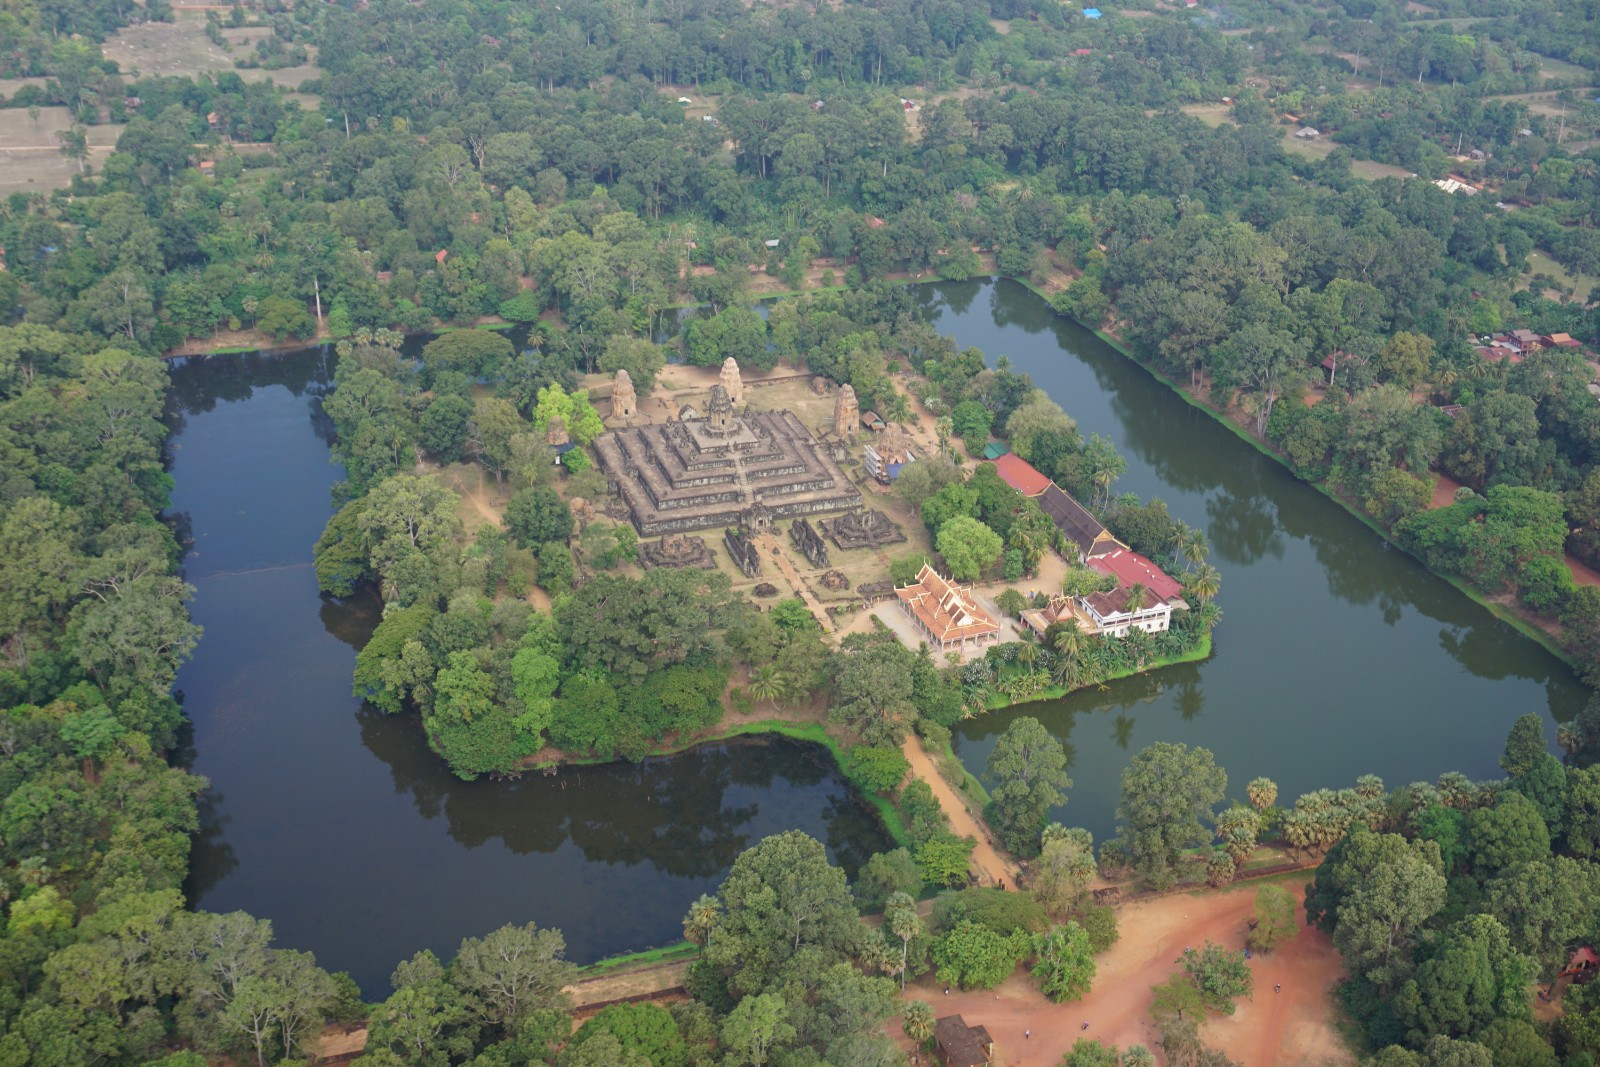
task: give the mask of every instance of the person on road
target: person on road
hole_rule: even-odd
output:
[[[1281,993],[1281,983],[1275,983],[1275,993]]]

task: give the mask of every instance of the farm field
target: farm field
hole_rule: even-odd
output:
[[[77,163],[60,154],[57,132],[71,127],[71,113],[67,107],[43,107],[36,121],[25,109],[0,109],[0,196],[16,192],[43,192],[66,187],[77,170]],[[107,156],[122,132],[122,125],[107,124],[86,128],[90,154],[87,162],[92,165]]]
[[[102,52],[105,58],[117,62],[125,75],[137,70],[140,74],[178,76],[233,71],[246,81],[268,81],[293,90],[305,81],[321,76],[314,60],[306,65],[275,70],[243,69],[234,67],[234,60],[250,54],[256,42],[271,32],[264,26],[225,30],[223,35],[233,49],[230,54],[205,37],[203,20],[186,18],[172,23],[148,23],[124,28],[105,42]]]

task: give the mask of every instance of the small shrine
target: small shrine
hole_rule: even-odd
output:
[[[789,528],[790,539],[797,549],[803,554],[813,567],[824,568],[829,567],[829,558],[826,546],[821,536],[805,518],[797,518]]]
[[[685,568],[714,569],[716,565],[713,553],[702,538],[681,534],[672,534],[655,541],[641,543],[639,547],[639,560],[642,567],[647,570],[659,567],[678,569]]]
[[[834,542],[837,547],[843,550],[874,548],[904,542],[908,539],[901,527],[883,512],[863,507],[858,507],[837,518],[819,521],[822,532]]]
[[[747,578],[756,578],[761,572],[761,562],[757,548],[752,537],[741,531],[733,528],[726,528],[724,532],[724,543],[730,555]]]

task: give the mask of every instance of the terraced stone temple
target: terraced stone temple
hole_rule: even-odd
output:
[[[646,536],[729,526],[758,531],[775,519],[857,508],[863,503],[860,493],[795,414],[789,411],[737,412],[724,385],[713,385],[705,413],[660,424],[616,429],[595,440],[596,456],[613,490],[623,499],[640,534]]]

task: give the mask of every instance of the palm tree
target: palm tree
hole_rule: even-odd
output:
[[[1190,535],[1183,544],[1182,551],[1187,570],[1190,565],[1202,565],[1209,554],[1209,543],[1205,534],[1198,530],[1191,530]]]
[[[921,1047],[925,1046],[933,1039],[936,1023],[935,1014],[930,1005],[922,1001],[912,1001],[906,1005],[903,1022],[903,1029],[906,1035]]]
[[[1127,587],[1127,610],[1132,613],[1137,613],[1145,608],[1148,590],[1144,583],[1134,582]]]
[[[722,905],[719,899],[703,893],[697,900],[692,903],[683,921],[685,939],[703,947],[709,945],[714,930],[720,920],[722,912]]]
[[[1259,812],[1263,812],[1274,804],[1278,793],[1278,787],[1271,779],[1264,777],[1259,777],[1250,781],[1247,786],[1247,796],[1251,805]]]
[[[1220,590],[1221,573],[1215,566],[1202,561],[1188,577],[1188,591],[1202,604],[1209,602]]]
[[[786,679],[774,664],[768,664],[757,668],[752,673],[748,686],[748,690],[753,698],[759,701],[770,701],[775,711],[779,700],[787,695],[789,687]]]
[[[949,444],[953,428],[953,422],[947,417],[936,419],[935,428],[940,458],[947,458],[949,451]]]
[[[1556,739],[1564,754],[1563,760],[1567,763],[1582,745],[1582,733],[1572,724],[1559,724],[1556,733]]]
[[[1015,651],[1015,659],[1031,672],[1039,657],[1040,650],[1036,636],[1031,627],[1023,632],[1022,638]]]
[[[889,897],[884,914],[885,924],[893,935],[902,940],[902,956],[898,964],[903,996],[908,965],[909,941],[923,932],[923,923],[915,908],[915,902],[908,893],[896,892]]]
[[[1207,633],[1215,628],[1223,616],[1223,611],[1214,603],[1205,601],[1194,614],[1194,623]]]
[[[1129,627],[1123,641],[1136,669],[1142,669],[1149,657],[1152,651],[1153,640],[1149,632],[1137,626]]]
[[[1051,640],[1052,649],[1065,661],[1071,663],[1082,648],[1085,637],[1080,624],[1075,617],[1059,620],[1053,625],[1054,633]]]

